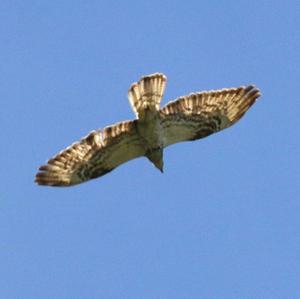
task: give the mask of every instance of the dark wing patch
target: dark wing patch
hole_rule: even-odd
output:
[[[121,164],[138,157],[144,155],[145,151],[136,130],[136,121],[126,121],[107,127],[102,130],[94,131],[80,141],[70,146],[48,161],[47,165],[41,166],[35,180],[37,184],[41,185],[60,186],[69,186],[81,183],[85,181],[99,177],[111,171]]]
[[[194,140],[205,137],[228,127],[232,125],[238,121],[254,103],[256,99],[261,95],[259,91],[255,86],[251,85],[250,86],[213,91],[196,93],[181,97],[174,101],[170,102],[160,110],[164,139],[164,145],[167,146],[181,141]]]

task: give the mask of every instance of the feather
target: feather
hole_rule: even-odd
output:
[[[91,132],[85,137],[59,153],[48,161],[46,165],[41,166],[34,181],[39,185],[60,186],[71,186],[102,176],[122,164],[132,159],[145,155],[159,170],[163,172],[163,148],[177,142],[193,140],[205,137],[228,127],[237,122],[255,102],[260,95],[259,89],[252,85],[244,87],[199,92],[180,97],[176,100],[169,102],[166,106],[159,110],[160,103],[166,86],[166,75],[156,73],[142,78],[131,86],[128,93],[129,101],[138,119],[131,121],[125,121]]]
[[[163,96],[166,84],[166,76],[160,73],[156,73],[151,75],[142,77],[139,81],[132,84],[128,92],[128,96],[130,104],[134,112],[139,119],[143,117],[143,112],[148,109],[151,111],[158,111],[162,97]]]
[[[176,100],[170,102],[160,110],[161,121],[161,125],[164,137],[164,147],[179,142],[199,139],[226,128],[237,122],[254,103],[260,95],[259,89],[252,85],[248,85],[250,86],[235,88],[218,90],[214,91],[194,93],[180,97]]]
[[[80,141],[62,151],[56,156],[50,159],[47,164],[40,167],[35,180],[38,185],[64,186],[69,186],[81,183],[90,179],[99,177],[109,172],[119,165],[137,157],[144,155],[145,151],[140,139],[136,131],[136,125],[135,121],[125,121],[120,123],[107,127],[102,130],[93,131]]]

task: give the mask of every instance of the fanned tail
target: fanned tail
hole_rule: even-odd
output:
[[[155,73],[150,75],[142,77],[139,81],[132,84],[128,92],[128,96],[130,104],[133,110],[137,117],[137,118],[141,118],[145,110],[155,111],[159,111],[160,107],[160,103],[165,90],[166,82],[166,76],[161,73]]]

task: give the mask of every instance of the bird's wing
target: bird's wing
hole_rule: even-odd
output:
[[[199,139],[226,128],[232,125],[240,119],[260,95],[259,91],[255,86],[251,86],[211,91],[207,92],[193,93],[189,95],[181,97],[174,101],[170,102],[160,110],[162,130],[164,141],[164,147],[178,142]]]
[[[35,180],[37,184],[41,185],[60,186],[69,186],[81,183],[85,181],[99,177],[109,172],[121,164],[132,159],[136,158],[145,154],[145,150],[136,130],[136,121],[126,121],[107,127],[102,130],[93,131],[86,137],[62,151],[53,158],[48,161],[47,165],[41,166]]]

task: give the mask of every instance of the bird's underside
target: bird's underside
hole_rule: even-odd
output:
[[[156,73],[151,75],[143,77],[131,86],[128,92],[129,101],[137,119],[130,121],[125,121],[92,132],[78,142],[73,144],[49,160],[46,165],[40,167],[35,180],[38,185],[61,186],[69,186],[81,183],[101,176],[109,172],[121,164],[141,156],[146,156],[159,170],[163,171],[163,148],[178,142],[196,140],[202,138],[226,128],[237,122],[254,103],[260,95],[259,89],[252,85],[242,87],[192,93],[170,102],[160,110],[160,103],[163,96],[167,78],[162,74]]]

